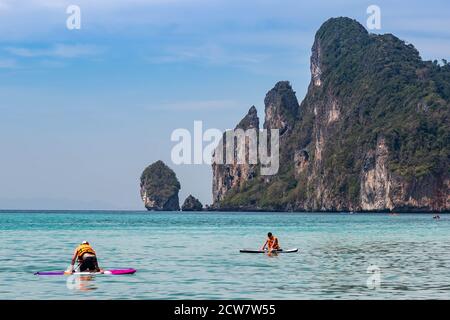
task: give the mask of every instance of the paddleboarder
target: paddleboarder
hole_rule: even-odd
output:
[[[280,246],[279,243],[278,238],[274,236],[270,231],[267,235],[267,237],[268,237],[261,250],[265,250],[266,246],[270,254],[273,250],[280,250]]]
[[[68,272],[74,273],[74,266],[77,259],[79,263],[79,272],[102,272],[102,269],[99,268],[95,250],[91,247],[88,241],[84,241],[76,248],[71,261],[71,265]]]

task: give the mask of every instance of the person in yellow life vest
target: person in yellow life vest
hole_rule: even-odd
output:
[[[79,272],[102,272],[98,265],[96,254],[94,250],[90,245],[88,241],[83,241],[75,250],[72,259],[70,268],[70,272],[74,273],[74,266],[77,259],[79,263]]]
[[[265,250],[267,246],[268,251],[271,252],[274,250],[281,250],[279,243],[278,238],[274,236],[273,235],[270,231],[267,236],[269,236],[268,237],[261,250]]]

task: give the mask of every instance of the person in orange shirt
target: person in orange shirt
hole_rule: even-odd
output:
[[[281,250],[279,243],[278,238],[274,236],[273,235],[270,231],[267,236],[269,236],[268,237],[261,250],[265,250],[267,246],[267,248],[269,253],[273,251],[274,250]]]
[[[79,272],[102,272],[98,265],[96,254],[94,250],[90,245],[88,241],[83,241],[75,250],[73,255],[69,272],[72,273],[74,272],[74,265],[77,259],[79,263]]]

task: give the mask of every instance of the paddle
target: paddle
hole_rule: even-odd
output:
[[[78,262],[76,267],[75,268],[74,267],[72,271],[71,266],[71,264],[64,272],[64,274],[68,275],[74,273],[72,272],[76,272],[78,268],[79,269],[81,264],[82,263]],[[69,270],[70,268],[70,272]]]

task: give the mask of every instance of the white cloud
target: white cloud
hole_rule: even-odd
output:
[[[2,69],[15,68],[17,65],[15,60],[11,59],[0,59],[0,69]]]
[[[223,43],[246,47],[251,46],[255,46],[268,48],[284,48],[289,49],[307,46],[309,48],[313,45],[315,30],[310,29],[306,30],[302,30],[298,27],[294,27],[291,29],[277,29],[260,31],[260,30],[225,33],[217,37],[216,40],[223,42]]]
[[[2,0],[0,0],[0,12],[5,11],[10,8],[9,4]]]
[[[75,58],[85,56],[90,56],[97,55],[103,52],[104,48],[96,46],[90,45],[82,45],[78,44],[74,45],[58,44],[48,48],[36,48],[14,47],[7,47],[5,50],[11,54],[16,56],[28,58],[37,57],[43,57],[66,58]]]
[[[151,108],[152,109],[175,111],[184,111],[205,110],[211,110],[224,109],[239,108],[243,106],[236,101],[230,100],[200,100],[198,101],[180,101],[167,103],[163,103]]]
[[[70,5],[75,4],[83,8],[90,9],[94,8],[105,9],[115,9],[128,8],[131,6],[148,6],[161,5],[184,4],[207,2],[209,0],[129,0],[125,1],[121,0],[76,0],[78,1],[70,0],[0,0],[0,6],[9,6],[13,4],[18,7],[31,9],[41,7],[51,9],[58,9],[65,8]]]
[[[172,47],[165,50],[165,54],[156,56],[151,56],[146,60],[152,63],[170,63],[190,61],[216,65],[229,64],[254,64],[261,63],[270,57],[266,54],[262,54],[258,52],[247,52],[234,48],[234,50],[225,49],[223,46],[216,44],[208,44],[204,45],[196,46]]]
[[[39,62],[40,66],[41,66],[45,68],[62,68],[66,66],[67,64],[59,60],[57,61],[55,60],[45,59]]]

